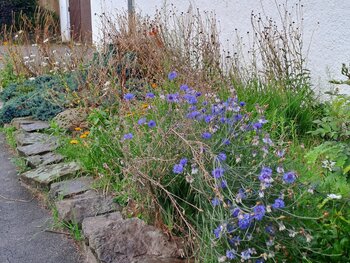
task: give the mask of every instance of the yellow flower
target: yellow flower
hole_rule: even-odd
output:
[[[146,109],[150,106],[148,105],[150,104],[144,103],[140,106],[144,109]]]
[[[80,131],[83,130],[79,127],[76,127],[75,130],[76,131]]]
[[[82,134],[89,135],[91,133],[88,131],[86,131]]]
[[[152,83],[151,86],[153,89],[157,88],[158,85],[156,83]]]
[[[78,144],[79,143],[78,140],[73,139],[73,140],[70,141],[70,144]]]
[[[85,138],[88,136],[86,134],[82,134],[81,136],[80,134],[80,138],[84,139]]]

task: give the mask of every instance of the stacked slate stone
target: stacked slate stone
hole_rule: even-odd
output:
[[[63,163],[64,157],[54,152],[60,144],[58,138],[42,132],[50,126],[47,122],[33,120],[29,118],[18,118],[11,121],[16,130],[17,153],[26,159],[27,163],[32,169],[20,175],[21,181],[29,186],[41,189],[49,189],[49,200],[55,204],[59,218],[63,221],[76,224],[81,228],[84,238],[82,245],[86,263],[183,263],[192,261],[180,259],[183,253],[180,244],[166,236],[158,229],[137,218],[123,218],[122,209],[115,201],[115,197],[109,194],[104,194],[93,188],[95,178],[83,174],[80,164],[73,162]]]

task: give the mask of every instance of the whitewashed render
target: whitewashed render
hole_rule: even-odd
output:
[[[341,78],[340,69],[342,63],[350,64],[350,0],[304,0],[300,1],[304,6],[304,38],[305,52],[308,51],[308,67],[311,71],[314,86],[319,90],[328,90],[331,86],[327,81],[332,78]],[[276,4],[286,4],[286,0],[135,0],[136,11],[146,15],[154,15],[157,9],[166,7],[170,8],[172,3],[176,7],[179,12],[185,12],[190,8],[198,8],[202,11],[214,11],[219,22],[220,37],[224,49],[228,47],[227,40],[232,43],[235,38],[235,31],[236,27],[243,36],[247,31],[251,30],[251,12],[263,12],[275,20],[279,20]],[[93,39],[94,43],[98,44],[103,36],[101,29],[101,21],[99,16],[103,13],[110,14],[126,11],[128,4],[128,0],[91,0]],[[298,0],[288,0],[287,5],[292,6],[299,2]],[[344,87],[340,90],[350,93],[350,88]]]

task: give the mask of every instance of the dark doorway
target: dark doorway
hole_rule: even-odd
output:
[[[75,41],[81,41],[90,43],[92,40],[92,35],[91,12],[91,5],[90,0],[69,0],[69,5],[70,19],[72,39]]]

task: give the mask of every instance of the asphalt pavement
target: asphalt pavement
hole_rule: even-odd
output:
[[[82,258],[74,242],[67,235],[50,232],[52,225],[52,218],[48,210],[44,209],[28,190],[22,186],[18,179],[18,176],[15,168],[11,161],[12,156],[6,144],[4,135],[0,133],[0,263],[82,263]]]

